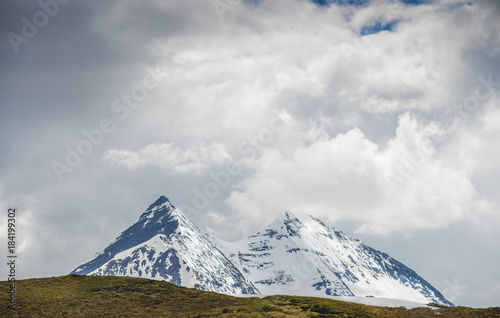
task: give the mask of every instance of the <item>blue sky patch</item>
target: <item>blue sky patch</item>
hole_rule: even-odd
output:
[[[432,0],[399,0],[403,3],[410,5],[416,5],[427,4],[433,2]]]
[[[359,33],[363,36],[367,35],[374,34],[384,31],[393,31],[398,22],[399,21],[396,20],[385,23],[378,21],[376,23],[369,25],[364,26]]]
[[[369,0],[310,0],[314,3],[319,6],[327,6],[332,3],[334,3],[340,5],[348,5],[359,6],[363,6],[369,3],[371,1]]]

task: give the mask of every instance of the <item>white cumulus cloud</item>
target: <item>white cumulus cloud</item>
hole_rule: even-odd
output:
[[[148,166],[154,166],[159,167],[169,174],[186,173],[200,173],[206,170],[213,165],[219,165],[231,159],[223,145],[215,143],[208,146],[201,146],[184,149],[177,147],[172,143],[164,143],[156,142],[136,151],[113,149],[106,151],[103,156],[104,160],[112,164],[123,166],[129,169],[133,169]]]
[[[449,161],[444,159],[455,154],[444,151],[437,152],[435,143],[432,138],[441,133],[435,123],[425,125],[406,113],[400,116],[396,134],[383,149],[368,139],[360,129],[354,128],[345,133],[301,147],[290,157],[285,157],[276,151],[270,151],[262,156],[254,175],[243,181],[239,190],[232,192],[226,203],[235,210],[243,214],[257,214],[264,218],[279,211],[289,210],[310,213],[333,222],[340,219],[351,219],[359,222],[358,231],[374,234],[409,233],[421,229],[436,229],[489,211],[490,205],[485,199],[479,196],[471,180],[471,171],[466,160]]]

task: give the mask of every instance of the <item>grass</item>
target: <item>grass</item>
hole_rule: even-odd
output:
[[[129,277],[68,275],[59,277],[21,280],[16,282],[17,309],[9,309],[7,302],[10,282],[0,282],[0,317],[346,317],[455,317],[500,317],[500,307],[481,309],[462,307],[432,309],[428,308],[418,308],[409,310],[402,307],[394,308],[372,306],[321,298],[277,295],[263,298],[241,298],[176,286],[168,282]]]

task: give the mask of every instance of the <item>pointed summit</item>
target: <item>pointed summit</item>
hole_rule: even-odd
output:
[[[283,221],[283,223],[286,227],[287,232],[289,236],[295,236],[300,237],[300,231],[304,226],[300,220],[293,214],[291,212],[287,211],[285,214],[285,218]]]
[[[163,195],[159,197],[154,203],[149,206],[147,210],[152,210],[154,207],[163,205],[164,204],[168,202],[169,203],[170,203],[169,199],[165,196]]]
[[[146,241],[160,234],[164,235],[168,237],[177,231],[180,221],[184,226],[186,221],[190,223],[187,219],[179,217],[180,213],[175,206],[171,205],[169,201],[165,196],[161,196],[141,215],[138,221],[120,234],[120,236],[92,260],[87,263],[82,265],[73,271],[74,273],[86,275],[111,260],[115,255]]]
[[[285,215],[281,218],[285,220],[286,219],[297,219],[297,218],[292,212],[288,211],[287,211],[283,214]]]
[[[118,238],[92,260],[75,269],[73,273],[84,275],[109,275],[132,276],[166,280],[178,285],[233,294],[257,294],[258,290],[254,287],[220,250],[216,239],[201,230],[184,216],[165,196],[161,196],[141,215],[138,221],[121,233]]]
[[[228,245],[230,258],[262,294],[297,294],[299,290],[302,296],[369,296],[402,299],[424,303],[433,302],[449,306],[453,305],[427,282],[406,266],[386,254],[366,246],[360,241],[350,237],[310,215],[295,214],[288,212],[282,214],[264,229],[250,236],[245,240]]]
[[[166,217],[169,218],[182,215],[178,209],[173,205],[171,204],[169,200],[166,196],[162,195],[152,204],[148,208],[140,217],[138,222],[145,221],[144,227],[147,223],[154,222],[158,223]]]

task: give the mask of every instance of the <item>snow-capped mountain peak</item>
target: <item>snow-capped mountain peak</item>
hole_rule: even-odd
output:
[[[140,219],[146,217],[150,217],[150,215],[159,210],[165,210],[169,212],[171,211],[173,206],[171,204],[168,198],[164,196],[160,196],[155,202],[151,204],[145,212],[141,215]]]
[[[369,247],[310,215],[297,215],[287,211],[262,230],[239,241],[230,243],[220,240],[201,230],[181,213],[165,196],[161,196],[140,216],[138,221],[120,234],[118,238],[92,260],[75,269],[74,273],[88,275],[114,275],[135,276],[167,280],[179,285],[231,294],[290,294],[312,296],[371,296],[400,299],[424,303],[433,302],[446,305],[453,305],[427,282],[412,270],[388,255]]]
[[[85,275],[112,275],[146,277],[154,279],[167,280],[176,284],[206,290],[216,290],[220,292],[238,294],[258,293],[254,286],[244,278],[238,270],[218,248],[217,240],[201,230],[184,216],[166,197],[162,196],[154,203],[140,216],[139,220],[127,229],[97,257],[75,269],[73,273]]]
[[[139,218],[138,222],[142,222],[144,227],[149,223],[161,223],[166,217],[166,220],[171,220],[175,219],[177,222],[182,220],[183,221],[187,220],[179,210],[175,206],[171,204],[168,198],[162,195],[161,197],[148,207],[148,208]]]

